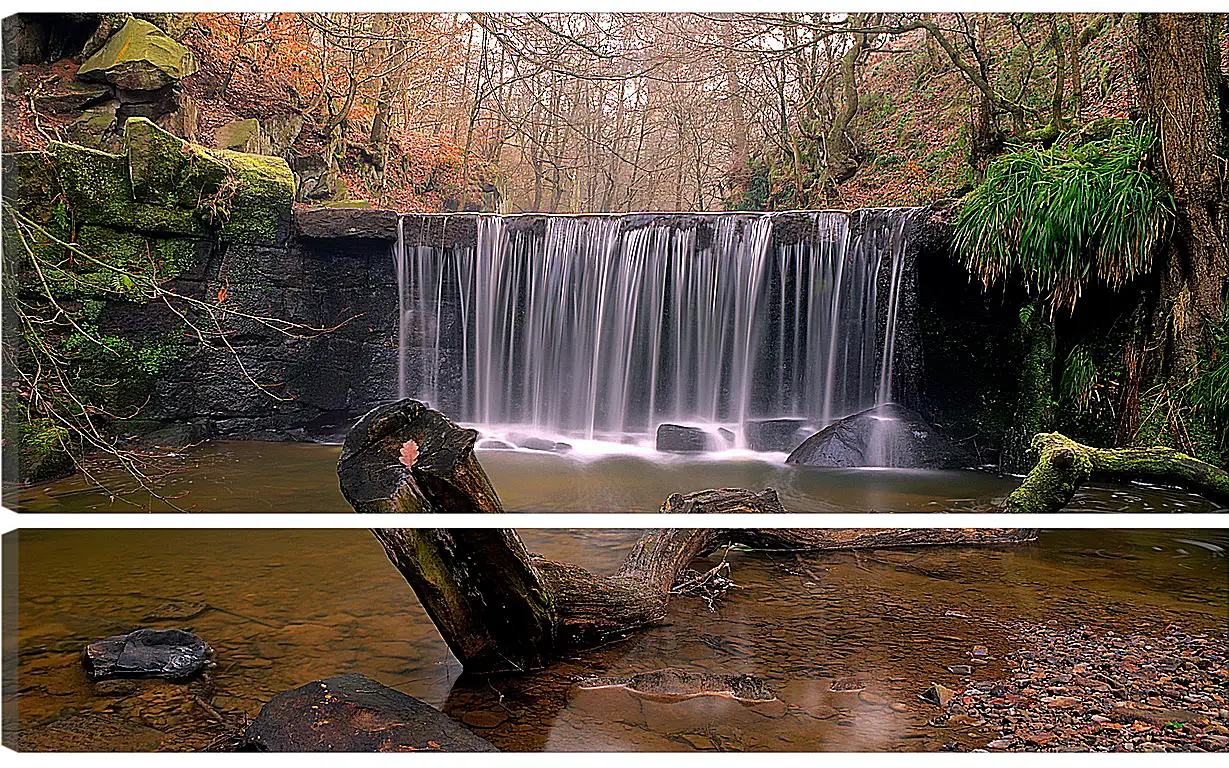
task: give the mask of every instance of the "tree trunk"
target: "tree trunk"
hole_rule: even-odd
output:
[[[1038,455],[1037,463],[1021,485],[1007,499],[1007,512],[1048,513],[1058,512],[1070,502],[1078,488],[1093,476],[1122,482],[1140,480],[1178,486],[1202,495],[1218,504],[1229,505],[1229,473],[1170,448],[1154,447],[1099,449],[1078,443],[1058,433],[1045,433],[1034,436],[1033,447]]]
[[[1200,347],[1210,342],[1209,332],[1225,318],[1225,294],[1229,273],[1229,208],[1225,200],[1225,151],[1221,109],[1224,85],[1219,65],[1219,38],[1224,19],[1220,14],[1140,14],[1137,33],[1138,55],[1137,77],[1142,107],[1157,137],[1156,150],[1161,173],[1174,198],[1176,213],[1175,234],[1159,271],[1162,282],[1154,332],[1157,341],[1169,349],[1169,372],[1183,373],[1195,367]],[[1153,378],[1165,375],[1153,365]]]
[[[681,571],[696,558],[733,543],[763,549],[812,550],[866,549],[947,544],[969,545],[1022,542],[1036,536],[1033,529],[704,529],[646,530],[614,575],[599,575],[570,563],[556,562],[528,553],[516,532],[509,529],[374,529],[392,562],[408,581],[447,643],[468,672],[493,673],[541,668],[567,650],[601,645],[662,621]],[[358,512],[503,512],[501,505],[472,452],[476,432],[458,427],[420,402],[403,400],[368,413],[347,436],[338,469],[342,492]],[[680,514],[785,513],[775,492],[725,489],[670,496],[660,511]]]
[[[1019,387],[1011,426],[1005,436],[1000,465],[1004,471],[1012,472],[1023,471],[1028,467],[1030,445],[1034,435],[1052,428],[1053,413],[1054,359],[1055,334],[1053,324],[1046,316],[1046,310],[1041,301],[1035,301],[1022,310],[1018,339],[1019,347],[1023,354],[1019,376]]]

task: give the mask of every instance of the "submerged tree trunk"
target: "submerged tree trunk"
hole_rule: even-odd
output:
[[[467,672],[483,673],[519,671],[543,667],[565,650],[598,646],[662,621],[681,571],[697,558],[731,544],[778,550],[839,550],[953,544],[971,545],[1021,542],[1036,536],[1033,529],[736,529],[703,528],[647,530],[615,573],[602,576],[570,563],[555,562],[528,552],[514,529],[378,529],[373,531]],[[348,434],[338,468],[343,493],[358,512],[503,512],[499,500],[472,452],[476,432],[457,427],[442,415],[415,401],[406,400],[371,411]],[[679,514],[785,513],[774,490],[725,489],[670,496],[660,511]]]
[[[1038,455],[1037,463],[1021,485],[1007,499],[1007,512],[1050,513],[1059,511],[1069,503],[1080,486],[1093,477],[1122,481],[1140,480],[1178,486],[1202,495],[1218,504],[1229,505],[1229,473],[1178,451],[1164,447],[1151,447],[1100,449],[1078,443],[1058,433],[1046,433],[1035,435],[1033,446]]]

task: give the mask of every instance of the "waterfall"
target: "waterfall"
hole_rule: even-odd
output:
[[[669,423],[728,429],[741,447],[748,422],[789,417],[817,428],[891,398],[897,309],[903,276],[907,209],[871,209],[849,212],[575,215],[406,215],[400,220],[395,254],[399,301],[398,396],[414,396],[487,433],[539,434],[572,439],[649,444],[659,424]]]

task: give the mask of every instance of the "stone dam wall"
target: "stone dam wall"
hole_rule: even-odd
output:
[[[136,416],[122,423],[127,430],[164,444],[183,444],[210,438],[278,440],[337,439],[359,414],[397,395],[399,298],[394,250],[401,230],[404,244],[449,247],[477,242],[478,214],[409,215],[383,210],[348,208],[294,209],[295,179],[283,159],[201,147],[184,141],[139,117],[125,125],[125,146],[119,155],[55,142],[47,153],[18,153],[5,157],[5,204],[69,242],[106,259],[155,264],[167,290],[196,299],[217,310],[196,309],[186,315],[203,333],[194,332],[173,302],[101,291],[73,299],[87,303],[99,334],[130,340],[136,348],[155,352],[159,363],[141,388]],[[921,273],[950,264],[949,227],[941,210],[925,210],[910,223],[900,314],[917,320],[898,328],[895,380],[896,399],[942,424],[957,419],[956,438],[988,420],[981,412],[969,414],[968,389],[950,376],[952,360],[935,369],[941,385],[931,385],[927,357],[943,361],[964,307],[987,314],[977,333],[1009,335],[1010,328],[985,327],[1011,319],[962,286],[948,287],[958,275],[943,273],[938,281]],[[654,215],[653,226],[707,227],[700,214]],[[510,216],[508,227],[543,227],[545,215]],[[459,328],[446,328],[443,349],[460,351]],[[772,237],[797,237],[785,214]],[[302,326],[284,332],[258,318],[277,318]],[[416,371],[426,364],[419,349],[410,349],[409,367]],[[34,246],[63,250],[53,239]],[[5,248],[14,247],[12,231],[5,230]],[[625,226],[638,226],[636,216],[628,215]],[[1003,382],[1002,369],[986,373]]]

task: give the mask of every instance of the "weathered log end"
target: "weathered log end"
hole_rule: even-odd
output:
[[[1037,462],[1024,481],[1007,499],[1006,508],[1009,512],[1034,513],[1055,513],[1069,504],[1079,487],[1094,476],[1121,482],[1138,480],[1176,486],[1201,495],[1217,504],[1229,505],[1229,473],[1178,451],[1163,446],[1109,449],[1095,448],[1077,442],[1059,433],[1040,433],[1033,438],[1032,446],[1037,456]]]
[[[418,401],[406,399],[375,408],[362,417],[346,436],[338,466],[341,491],[349,503],[360,513],[501,513],[503,509],[498,496],[472,450],[479,434],[474,430],[460,428],[439,412]]]

